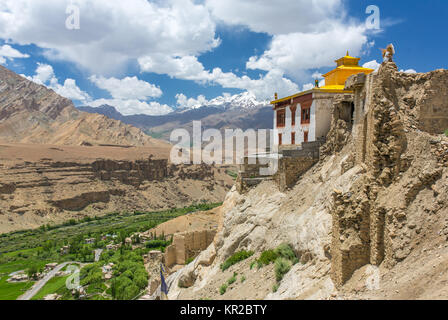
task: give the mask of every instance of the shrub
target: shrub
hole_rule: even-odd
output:
[[[250,270],[254,269],[253,268],[257,262],[258,261],[253,261],[250,265]]]
[[[243,275],[241,278],[241,283],[244,283],[246,281],[246,277]]]
[[[147,242],[146,243],[146,247],[151,249],[154,248],[166,247],[170,245],[171,243],[170,241],[162,240],[151,240]]]
[[[229,279],[227,283],[229,284],[227,285],[231,285],[236,282],[237,278],[237,274],[236,271],[230,279]]]
[[[448,129],[446,131],[445,129],[445,134],[448,138]]]
[[[294,264],[298,262],[297,260],[298,260],[292,248],[289,244],[284,243],[277,247],[277,248],[275,251],[275,253],[279,256],[291,261]]]
[[[226,270],[233,265],[238,263],[251,257],[254,253],[253,251],[244,251],[244,250],[236,253],[229,258],[222,264],[221,265],[221,270],[224,271]]]
[[[275,262],[275,271],[276,279],[279,283],[282,280],[284,275],[290,270],[292,265],[290,261],[282,257],[279,257]]]
[[[276,260],[279,256],[276,251],[272,250],[268,250],[263,252],[258,260],[257,259],[258,266],[260,269],[263,265],[264,266],[268,265]]]
[[[219,291],[221,295],[224,295],[227,290],[228,286],[227,284],[222,284],[219,290]]]
[[[278,291],[279,285],[277,282],[276,284],[274,284],[272,289],[274,293]]]

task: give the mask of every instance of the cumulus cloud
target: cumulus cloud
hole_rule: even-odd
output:
[[[187,98],[187,96],[181,93],[175,96],[177,100],[177,104],[179,108],[183,109],[184,108],[193,108],[205,105],[209,102],[208,101],[205,96],[201,95],[199,95],[196,99],[194,98]]]
[[[173,112],[173,110],[170,106],[158,103],[159,102],[149,102],[132,99],[127,100],[117,99],[98,99],[93,101],[89,102],[89,105],[93,107],[98,107],[104,105],[110,105],[115,107],[118,111],[124,115],[144,114],[145,115],[162,115],[167,114]]]
[[[0,64],[2,64],[6,63],[7,60],[12,60],[18,58],[29,58],[29,56],[28,54],[24,54],[19,51],[18,50],[13,48],[9,45],[2,45],[4,46],[0,46]]]
[[[54,70],[52,66],[47,64],[38,63],[34,76],[28,76],[22,75],[29,80],[41,85],[44,85],[53,90],[58,94],[64,97],[69,99],[74,100],[85,102],[91,99],[89,95],[78,87],[75,80],[69,78],[64,81],[64,84],[60,84],[59,81],[55,75]]]
[[[3,0],[0,6],[0,38],[22,45],[34,44],[43,49],[47,58],[74,62],[94,75],[89,79],[100,88],[108,91],[119,109],[126,114],[134,110],[144,114],[153,113],[167,113],[170,107],[147,100],[162,96],[161,88],[133,77],[121,79],[113,77],[124,72],[129,65],[137,60],[141,71],[167,75],[173,78],[193,81],[205,85],[212,85],[248,91],[260,99],[272,98],[275,91],[282,97],[297,92],[303,84],[307,89],[316,69],[334,65],[334,59],[345,54],[348,49],[352,55],[358,55],[371,45],[366,34],[365,26],[349,18],[342,0],[225,0],[156,0],[152,1],[142,0],[115,1],[105,0],[73,0],[80,9],[81,24],[79,30],[69,30],[65,28],[66,8],[67,2],[58,0]],[[273,36],[267,50],[261,54],[250,58],[246,64],[246,69],[262,71],[258,78],[224,71],[220,68],[206,68],[197,58],[220,45],[220,40],[216,34],[216,24],[231,26],[243,26],[254,32],[264,33]],[[201,98],[179,97],[186,104],[197,103]],[[65,81],[63,87],[74,89],[75,83]],[[0,55],[0,63],[6,59]],[[40,77],[46,77],[42,70]]]
[[[0,6],[0,38],[7,39],[20,44],[34,44],[46,50],[46,55],[50,58],[72,61],[94,73],[101,74],[110,74],[124,69],[130,61],[145,55],[176,55],[180,56],[197,55],[215,48],[220,42],[215,33],[215,24],[207,8],[193,0],[175,0],[157,1],[135,0],[120,1],[100,0],[78,0],[73,3],[80,8],[80,30],[70,30],[65,27],[66,11],[67,2],[58,0],[3,0]]]
[[[157,98],[162,96],[162,90],[158,87],[154,85],[144,81],[140,80],[136,77],[128,77],[121,79],[113,78],[107,78],[100,76],[93,75],[88,79],[92,82],[98,87],[109,92],[114,99],[122,99],[145,100],[149,98]]]
[[[331,30],[319,33],[294,33],[274,36],[268,50],[258,57],[251,57],[247,63],[247,69],[253,69],[270,70],[274,68],[278,68],[282,70],[289,76],[296,80],[302,79],[306,70],[328,67],[334,66],[334,60],[339,57],[344,56],[349,49],[352,55],[359,55],[364,47],[368,42],[364,26],[346,26],[342,24],[335,24]]]
[[[206,0],[206,5],[217,19],[227,24],[245,26],[255,32],[262,32],[274,35],[302,32],[314,32],[328,29],[333,20],[345,14],[342,5],[342,0],[278,0],[274,1],[266,0]]]
[[[321,68],[334,66],[334,59],[344,55],[348,49],[352,55],[359,55],[372,44],[368,42],[366,26],[362,23],[357,23],[347,15],[343,0],[297,0],[293,1],[285,0],[274,1],[262,0],[206,0],[206,5],[217,19],[225,24],[246,26],[250,31],[266,33],[273,36],[270,44],[267,50],[259,56],[253,56],[247,61],[246,68],[256,70],[256,69],[268,71],[275,69],[279,69],[288,77],[299,83],[303,83],[312,79],[313,70]]]
[[[124,115],[140,114],[151,115],[161,115],[170,113],[174,110],[170,106],[152,101],[149,102],[148,99],[153,98],[157,98],[162,96],[162,90],[158,87],[145,81],[140,80],[136,77],[126,77],[122,79],[113,78],[107,78],[94,75],[88,79],[99,88],[108,91],[112,98],[113,99],[100,99],[89,102],[89,106],[98,107],[106,104],[114,106],[118,111]]]
[[[253,79],[245,75],[241,77],[231,72],[225,72],[220,68],[216,68],[212,70],[206,70],[202,64],[197,58],[192,56],[182,57],[156,56],[158,57],[142,57],[139,61],[141,70],[145,72],[152,72],[160,74],[166,74],[174,78],[185,80],[191,80],[205,84],[217,84],[225,88],[233,88],[245,90],[256,95],[257,99],[262,99],[271,98],[275,92],[282,94],[290,94],[296,92],[298,88],[297,84],[284,77],[284,73],[278,69],[269,70],[266,74],[257,79]]]
[[[374,69],[376,73],[377,70],[378,72],[378,70],[381,65],[381,64],[376,61],[377,60],[374,60],[367,62],[363,64],[363,67],[366,68]]]

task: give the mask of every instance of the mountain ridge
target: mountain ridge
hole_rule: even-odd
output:
[[[256,100],[254,96],[248,93],[244,93],[228,97],[221,97],[211,100],[206,104],[187,108],[183,108],[171,113],[164,115],[151,116],[147,115],[136,115],[126,116],[121,114],[114,106],[104,105],[98,107],[82,106],[77,108],[82,111],[104,115],[112,118],[137,127],[141,129],[146,133],[168,141],[172,130],[181,128],[185,129],[191,133],[192,129],[192,121],[200,121],[204,129],[212,128],[220,130],[229,129],[272,129],[272,108],[265,102],[260,102]]]
[[[72,101],[59,95],[49,88],[31,81],[0,65],[0,140],[12,143],[31,143],[65,145],[95,145],[108,144],[119,145],[148,146],[165,144],[146,135],[139,129],[99,114],[93,115],[76,109]]]

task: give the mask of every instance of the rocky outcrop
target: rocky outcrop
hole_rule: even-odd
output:
[[[169,165],[165,159],[148,159],[131,161],[119,160],[98,160],[91,162],[72,162],[43,160],[38,162],[23,162],[9,166],[0,167],[0,232],[15,230],[37,226],[41,223],[60,222],[80,216],[105,214],[112,212],[147,211],[181,207],[202,201],[215,203],[223,200],[232,183],[232,178],[225,173],[225,168],[219,169],[208,166]]]

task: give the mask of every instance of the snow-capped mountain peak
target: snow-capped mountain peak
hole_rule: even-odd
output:
[[[231,96],[232,95],[224,95],[205,102],[205,103],[195,105],[190,107],[182,108],[180,112],[183,112],[194,109],[198,109],[204,107],[214,107],[226,109],[248,109],[250,110],[269,105],[269,101],[258,101],[255,95],[249,92],[244,92],[239,94]]]

